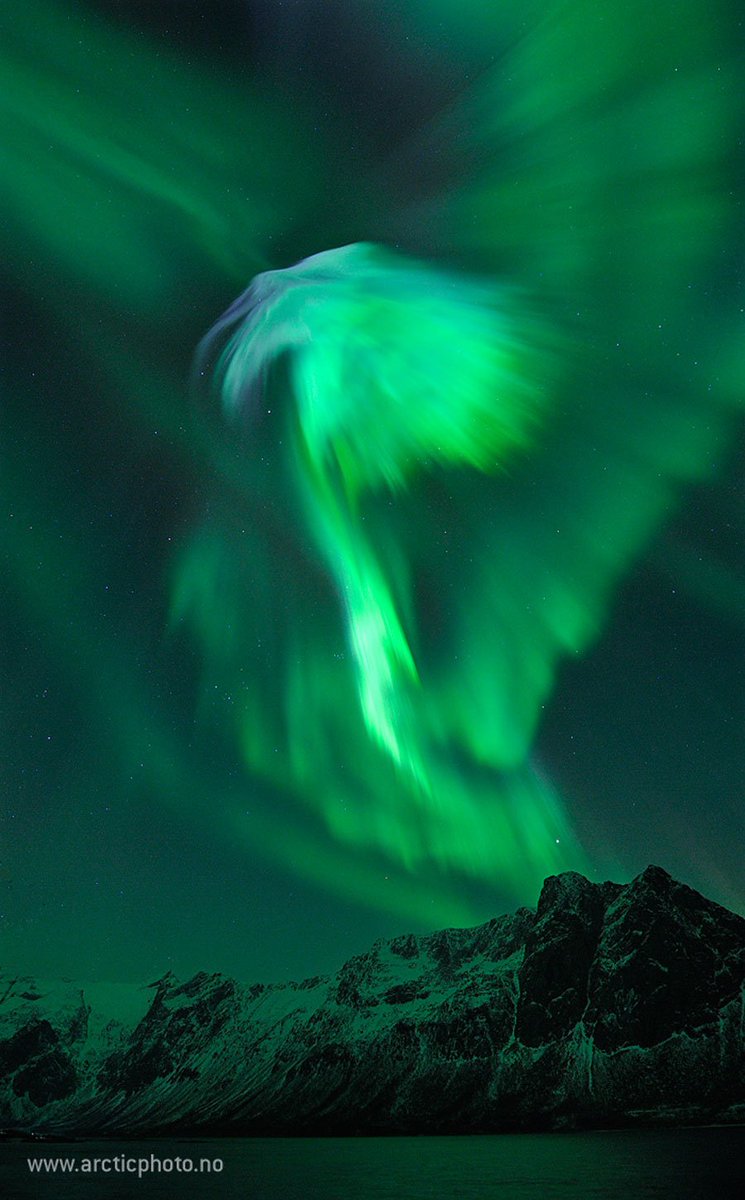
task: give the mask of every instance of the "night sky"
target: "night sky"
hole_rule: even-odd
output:
[[[305,0],[144,3],[33,0],[0,12],[2,301],[0,686],[1,916],[7,965],[38,976],[132,981],[218,969],[245,980],[298,978],[332,969],[379,937],[475,922],[535,901],[544,876],[566,869],[624,882],[651,862],[745,914],[745,518],[742,25],[736,5],[715,2],[485,5],[478,0]],[[198,344],[259,272],[271,272],[271,295],[215,340],[194,370]],[[364,249],[323,258],[321,269],[298,262],[358,242]]]

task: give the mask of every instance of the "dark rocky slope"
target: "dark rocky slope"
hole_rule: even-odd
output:
[[[594,884],[571,872],[545,881],[536,913],[524,908],[475,928],[395,938],[346,963],[337,975],[294,984],[245,986],[220,976],[200,974],[183,984],[169,975],[145,988],[54,984],[6,976],[0,985],[0,1124],[20,1131],[65,1134],[219,1131],[223,1133],[432,1132],[575,1127],[653,1121],[745,1120],[745,921],[651,866],[628,885]]]

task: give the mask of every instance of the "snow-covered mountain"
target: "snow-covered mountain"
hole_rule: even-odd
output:
[[[524,908],[480,926],[377,942],[370,951],[347,962],[337,974],[296,983],[247,985],[204,972],[183,983],[169,975],[144,987],[55,983],[4,975],[0,984],[0,1125],[19,1131],[66,1134],[183,1132],[260,1133],[446,1132],[623,1124],[633,1121],[745,1120],[745,920],[674,880],[658,867],[650,867],[629,884],[593,884],[573,872],[546,879],[536,912]]]

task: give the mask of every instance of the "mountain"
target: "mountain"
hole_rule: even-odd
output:
[[[658,867],[649,867],[629,884],[595,884],[572,872],[546,879],[536,911],[524,908],[471,929],[454,929],[378,942],[366,953],[349,960],[337,974],[296,983],[243,985],[223,976],[201,973],[183,983],[169,974],[145,987],[104,985],[85,987],[4,976],[0,985],[0,1125],[20,1132],[71,1135],[165,1133],[432,1133],[605,1126],[636,1122],[745,1121],[745,920],[673,879]]]

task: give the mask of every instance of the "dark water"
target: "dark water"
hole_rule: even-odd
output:
[[[85,1198],[89,1200],[181,1200],[224,1200],[238,1196],[247,1200],[511,1200],[674,1198],[678,1200],[737,1200],[745,1196],[745,1127],[660,1131],[629,1131],[586,1134],[374,1139],[262,1139],[194,1141],[47,1143],[42,1146],[14,1143],[0,1146],[0,1195],[6,1200]],[[60,1156],[74,1161],[75,1173],[31,1173],[26,1159]],[[147,1162],[149,1169],[143,1176],[116,1170],[116,1156]],[[84,1173],[83,1164],[96,1158],[109,1160],[110,1172]],[[172,1162],[171,1170],[155,1171],[150,1156]],[[192,1173],[177,1169],[176,1157],[195,1163]]]

